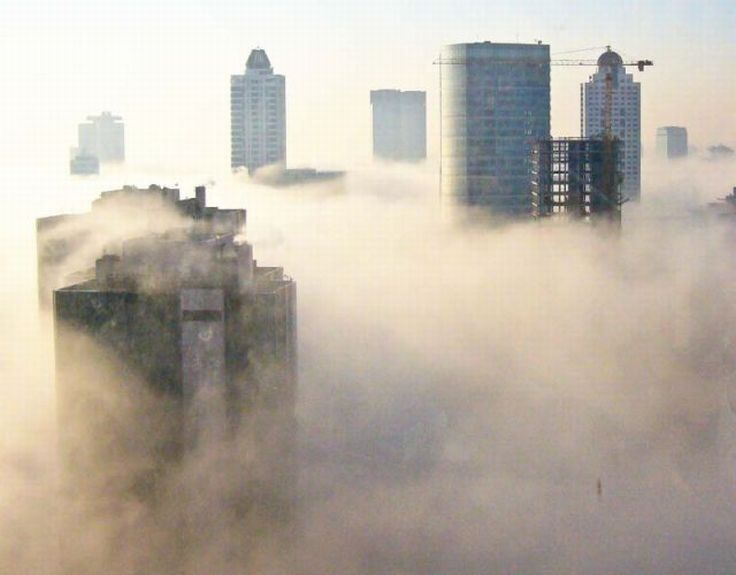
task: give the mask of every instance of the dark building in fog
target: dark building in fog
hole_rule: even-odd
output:
[[[229,210],[206,206],[205,188],[201,186],[196,189],[196,197],[182,200],[179,188],[170,188],[154,185],[144,188],[127,185],[120,189],[102,192],[99,198],[93,201],[89,212],[81,214],[68,214],[39,218],[36,223],[39,301],[43,307],[50,305],[52,290],[70,284],[68,276],[78,277],[92,274],[96,259],[104,249],[118,250],[122,241],[136,235],[161,232],[173,225],[182,225],[187,222],[197,226],[210,225],[214,232],[230,229],[232,225],[243,226],[245,214],[244,210]]]
[[[656,149],[660,157],[668,158],[673,158],[684,157],[688,155],[688,138],[686,127],[667,126],[657,128],[656,139]]]
[[[550,137],[550,54],[548,44],[502,44],[483,42],[477,43],[448,45],[443,48],[440,59],[441,73],[441,194],[443,205],[451,212],[474,212],[479,215],[502,217],[529,216],[529,190],[531,175],[530,151],[535,140]]]
[[[270,516],[280,521],[289,516],[295,479],[296,319],[296,285],[279,267],[258,266],[251,245],[241,239],[245,210],[218,211],[205,205],[203,189],[186,206],[192,216],[164,232],[129,239],[97,258],[93,272],[53,292],[59,434],[64,480],[83,538],[87,515],[112,500],[134,500],[154,516],[172,495],[170,490],[183,463],[198,448],[230,456],[225,457],[243,470],[228,477],[227,492],[214,494],[226,506],[215,513],[231,516],[234,525],[247,524],[257,507],[259,516]],[[196,537],[207,525],[200,525],[177,490],[171,513],[182,513],[182,531],[173,536],[174,545],[187,546],[188,537]],[[123,397],[119,404],[131,406],[127,414],[109,397]],[[236,450],[244,444],[248,447],[247,457]]]
[[[614,138],[606,139],[563,138],[559,139],[545,139],[537,141],[532,148],[532,171],[531,196],[532,216],[539,218],[554,216],[565,216],[571,219],[592,220],[607,220],[619,224],[621,200],[620,188],[621,176],[618,170],[619,140]]]
[[[373,155],[377,158],[398,161],[418,161],[426,158],[426,93],[422,91],[404,91],[391,89],[371,90],[370,97],[372,111]]]
[[[71,330],[91,337],[98,345],[111,349],[128,367],[153,386],[185,400],[195,397],[198,391],[207,387],[220,388],[231,397],[235,394],[244,405],[256,400],[271,405],[293,407],[296,379],[295,283],[277,267],[261,267],[254,261],[250,244],[235,241],[234,234],[215,234],[198,230],[174,230],[164,234],[129,240],[123,243],[121,254],[106,254],[97,260],[94,277],[54,291],[54,314],[57,330],[56,348],[59,368],[59,390],[63,405],[74,399],[65,392],[64,365],[80,360],[66,344],[64,334]],[[267,386],[259,379],[261,370],[270,379]]]

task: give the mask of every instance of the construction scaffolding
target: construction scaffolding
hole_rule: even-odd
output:
[[[608,136],[597,138],[570,138],[537,140],[532,148],[532,172],[531,193],[532,213],[535,218],[558,216],[589,221],[607,221],[619,225],[621,220],[621,207],[622,201],[620,192],[621,176],[617,168],[620,144],[618,139]]]

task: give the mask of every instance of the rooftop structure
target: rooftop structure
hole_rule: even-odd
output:
[[[268,186],[277,187],[285,187],[318,184],[334,184],[334,189],[342,189],[342,185],[345,175],[345,171],[324,171],[311,168],[296,168],[282,169],[262,170],[255,175],[255,181]]]
[[[79,274],[92,269],[100,251],[107,249],[118,249],[122,241],[137,235],[163,231],[175,227],[192,228],[203,232],[222,233],[239,233],[245,225],[246,212],[240,209],[229,210],[206,206],[206,190],[204,186],[196,187],[194,198],[180,199],[180,189],[152,185],[147,188],[125,185],[121,189],[102,192],[99,198],[93,201],[89,212],[82,214],[67,214],[41,218],[36,221],[39,301],[43,307],[50,305],[52,291],[66,283],[68,274]]]
[[[736,217],[736,187],[734,187],[731,192],[731,193],[722,198],[718,198],[718,200],[714,202],[710,202],[707,206],[707,213],[710,215],[732,218]]]

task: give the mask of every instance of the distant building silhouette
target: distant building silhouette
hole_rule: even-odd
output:
[[[711,159],[723,159],[732,157],[735,153],[733,148],[723,144],[719,144],[715,145],[712,145],[707,148],[708,154]]]
[[[500,44],[485,42],[480,43],[448,45],[442,51],[440,60],[441,70],[441,196],[445,206],[467,208],[492,216],[511,217],[530,215],[531,149],[535,140],[550,137],[550,46],[542,44]]]
[[[399,161],[414,161],[426,159],[426,93],[422,91],[405,91],[389,89],[371,91],[370,98],[372,109],[373,154],[377,158]]]
[[[114,116],[109,112],[103,112],[98,116],[87,116],[88,123],[79,124],[78,131],[79,147],[80,151],[97,157],[101,163],[112,162],[123,162],[125,158],[124,125],[120,116]]]
[[[286,126],[285,79],[283,75],[275,75],[269,59],[264,50],[254,49],[247,60],[245,74],[231,76],[231,165],[232,169],[245,168],[252,172],[264,166],[275,164],[286,165]]]
[[[94,155],[84,152],[80,152],[77,148],[73,148],[71,152],[70,167],[70,173],[73,175],[91,175],[98,174],[100,165],[99,159]]]
[[[595,138],[603,135],[605,124],[607,90],[611,89],[611,134],[619,139],[621,143],[619,169],[623,177],[622,192],[627,199],[638,200],[641,194],[641,88],[640,83],[634,81],[632,75],[627,73],[621,57],[615,52],[609,49],[598,58],[598,71],[590,77],[589,81],[581,85],[581,135],[585,138]]]
[[[656,145],[657,152],[661,157],[672,158],[683,157],[688,155],[688,138],[687,129],[683,127],[668,126],[657,128]]]
[[[346,173],[342,171],[328,170],[330,171],[319,170],[312,168],[292,168],[286,169],[279,168],[271,170],[261,170],[254,178],[255,182],[268,186],[279,188],[294,186],[307,186],[313,184],[332,184],[333,191],[342,191],[344,187],[343,184]]]

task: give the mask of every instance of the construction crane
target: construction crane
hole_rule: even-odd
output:
[[[610,178],[605,181],[614,181],[610,176],[617,171],[617,167],[613,163],[612,148],[617,145],[613,132],[612,120],[613,116],[613,96],[616,79],[613,74],[613,68],[620,66],[635,66],[641,73],[647,67],[655,65],[652,60],[645,59],[629,61],[625,61],[616,53],[612,51],[610,46],[605,46],[606,52],[597,59],[593,60],[585,59],[551,59],[548,64],[556,66],[581,66],[606,67],[602,138],[605,146],[604,155],[606,159],[603,166],[604,178]],[[444,58],[440,57],[432,63],[439,66],[440,96],[440,104],[442,96],[442,65],[466,65],[477,60],[473,58]],[[617,188],[605,191],[605,201],[612,216],[626,200],[621,198]],[[529,66],[543,66],[547,64],[538,60],[511,59],[507,60],[494,60],[493,63],[525,64]],[[440,132],[442,132],[442,120],[440,116]],[[579,51],[593,50],[597,48],[592,48]],[[537,40],[537,44],[541,45],[542,41]],[[609,64],[604,64],[608,60]]]
[[[614,79],[609,67],[605,77],[606,86],[604,106],[604,135],[612,136],[612,117]],[[599,60],[609,54],[619,57],[608,45],[604,54],[599,58],[594,60],[586,59],[582,60],[578,59],[553,59],[549,61],[550,65],[559,66],[588,66],[599,67]],[[473,58],[466,59],[450,58],[440,58],[432,63],[440,66],[440,91],[442,86],[441,66],[446,65],[465,65],[470,62],[474,62]],[[628,61],[622,61],[616,65],[625,66],[635,66],[641,73],[647,67],[654,65],[653,61],[647,59]],[[527,63],[527,65],[534,65],[541,66],[546,63],[535,60],[511,59],[509,60],[493,60],[492,63],[507,63],[512,64]],[[538,45],[543,42],[537,41]]]

